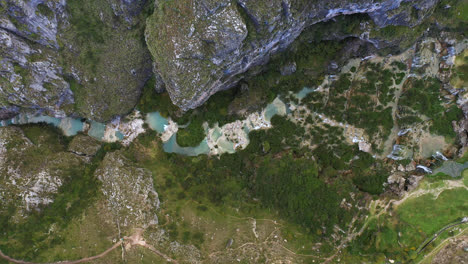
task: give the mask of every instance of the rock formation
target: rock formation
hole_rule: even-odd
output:
[[[95,173],[95,174],[102,183],[102,191],[106,199],[107,206],[113,217],[113,223],[117,223],[123,227],[147,227],[158,223],[156,211],[159,207],[159,203],[158,195],[154,189],[152,176],[150,171],[136,167],[118,151],[106,155],[101,165]]]
[[[414,26],[421,22],[424,17],[432,11],[432,7],[438,2],[434,0],[400,1],[336,1],[332,0],[324,1],[251,1],[247,0],[229,1],[214,1],[210,0],[196,1],[183,0],[185,1],[157,1],[155,11],[147,22],[146,37],[148,47],[154,58],[157,71],[165,82],[173,103],[185,110],[199,106],[213,94],[236,85],[246,71],[256,66],[265,64],[271,55],[289,46],[305,28],[316,23],[329,20],[336,16],[360,13],[367,13],[378,27],[393,25]]]

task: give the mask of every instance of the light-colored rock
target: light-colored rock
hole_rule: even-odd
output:
[[[122,227],[140,227],[145,228],[158,223],[156,212],[159,207],[159,203],[158,195],[154,189],[153,181],[151,172],[145,169],[136,167],[133,163],[123,156],[120,151],[108,153],[95,173],[96,177],[102,182],[101,190],[104,195],[108,209],[112,215],[111,222],[116,223]]]
[[[20,221],[27,212],[33,210],[39,210],[40,207],[50,204],[54,199],[60,188],[72,174],[71,171],[76,170],[83,166],[85,161],[83,158],[69,152],[46,152],[50,146],[43,144],[34,145],[29,139],[25,137],[21,129],[14,127],[1,127],[0,133],[0,211],[7,208],[8,205],[14,205],[17,209],[16,216],[14,217],[15,221]]]

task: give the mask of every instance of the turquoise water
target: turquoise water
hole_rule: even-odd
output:
[[[4,120],[0,122],[0,127],[7,126],[11,125],[12,124],[12,120],[10,119],[8,120]]]
[[[29,117],[25,116],[26,122],[22,123],[24,124],[29,123],[37,123],[44,122],[52,125],[57,126],[59,125],[61,121],[60,119],[48,116],[37,116]]]
[[[151,129],[155,130],[160,133],[163,133],[165,129],[164,129],[168,124],[168,119],[165,118],[161,116],[159,112],[151,112],[153,113],[148,113],[146,117],[146,122],[149,126]]]
[[[234,144],[232,142],[225,140],[220,140],[218,143],[218,148],[226,152],[231,153],[235,153]]]
[[[211,136],[213,140],[213,141],[217,141],[222,135],[222,133],[219,127],[216,127],[213,131],[211,135]]]
[[[278,114],[278,109],[276,105],[272,103],[270,103],[265,109],[265,118],[267,121],[271,121],[271,119],[274,115]]]
[[[295,95],[296,98],[301,100],[301,99],[305,98],[308,94],[315,91],[316,90],[308,87],[304,87],[303,89],[296,94]]]
[[[60,124],[61,120],[57,118],[47,116],[37,115],[23,115],[21,114],[9,120],[5,120],[1,122],[5,125],[18,124],[38,123],[42,122],[56,126]]]
[[[58,127],[62,129],[63,133],[67,136],[73,136],[77,134],[79,132],[83,131],[83,125],[84,123],[80,121],[82,120],[70,118],[65,118],[61,120],[58,126]]]
[[[61,128],[65,135],[69,136],[73,136],[82,131],[84,122],[79,119],[67,118],[60,119],[48,116],[44,116],[38,115],[34,116],[20,115],[10,120],[5,120],[0,122],[0,126],[5,126],[13,124],[23,124],[44,122],[55,126]],[[210,149],[205,138],[197,147],[180,147],[176,141],[176,134],[163,144],[163,148],[165,152],[191,156],[196,156],[202,154],[208,154]],[[164,132],[166,126],[169,124],[168,119],[164,118],[159,112],[154,112],[146,114],[146,122],[150,128],[160,133]],[[90,121],[90,128],[88,132],[88,135],[99,140],[103,140],[105,132],[106,126],[105,124],[93,121]],[[265,110],[265,120],[270,121],[273,116],[279,113],[280,109],[285,106],[277,103],[270,103]],[[233,153],[235,152],[234,143],[226,140],[221,140],[218,144],[218,148],[223,150],[224,152]],[[211,135],[215,142],[222,136],[222,132],[218,126]],[[115,131],[115,138],[119,140],[124,140],[124,135],[119,131]],[[248,134],[250,131],[245,126],[244,131]]]
[[[196,147],[181,147],[177,144],[176,139],[176,134],[174,134],[168,141],[163,144],[163,148],[165,152],[170,153],[175,153],[183,155],[192,156],[196,156],[202,154],[207,154],[211,151],[207,143],[206,139],[205,139]]]
[[[105,130],[105,126],[104,124],[93,121],[91,121],[91,126],[89,132],[88,130],[88,135],[96,139],[101,140],[103,139]]]
[[[124,139],[124,135],[119,131],[117,131],[116,134],[115,134],[119,141],[123,140]]]

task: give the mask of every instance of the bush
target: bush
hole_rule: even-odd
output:
[[[327,185],[318,178],[317,165],[312,160],[304,159],[293,159],[291,155],[287,155],[281,159],[265,159],[258,169],[253,188],[255,196],[260,197],[265,205],[278,208],[281,214],[306,227],[319,226],[325,226],[331,229],[340,219],[340,215],[346,213],[338,206],[341,200],[332,186]]]
[[[205,137],[205,132],[202,126],[202,121],[199,119],[194,119],[196,120],[192,120],[190,124],[185,128],[183,128],[178,130],[176,139],[178,144],[183,147],[194,147],[198,146]]]

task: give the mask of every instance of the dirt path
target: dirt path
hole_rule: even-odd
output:
[[[61,261],[45,263],[43,264],[74,264],[83,263],[95,260],[101,258],[105,256],[110,252],[117,248],[123,244],[125,245],[125,249],[127,250],[134,246],[141,246],[146,248],[165,259],[169,262],[175,263],[177,264],[177,261],[169,257],[158,250],[151,245],[147,244],[142,237],[143,229],[137,229],[135,233],[131,236],[122,238],[111,247],[99,254],[94,256],[83,258],[78,260],[68,261]],[[10,262],[20,264],[40,264],[40,263],[24,261],[15,259],[10,257],[6,255],[0,250],[0,257]]]
[[[132,236],[128,237],[124,237],[125,240],[131,240],[125,245],[125,249],[128,250],[133,246],[140,246],[144,247],[148,249],[154,253],[160,256],[169,262],[175,263],[177,264],[178,262],[158,250],[151,245],[146,243],[146,241],[144,240],[142,235],[144,230],[142,229],[137,229],[135,233]]]
[[[121,239],[120,241],[116,243],[111,247],[106,250],[100,254],[95,256],[83,258],[83,259],[71,261],[63,261],[48,263],[51,264],[75,264],[87,262],[98,259],[102,257],[103,257],[116,248],[120,246],[123,242]],[[20,260],[14,259],[4,254],[0,250],[0,257],[7,260],[7,261],[20,264],[36,264],[38,263],[24,261]]]

